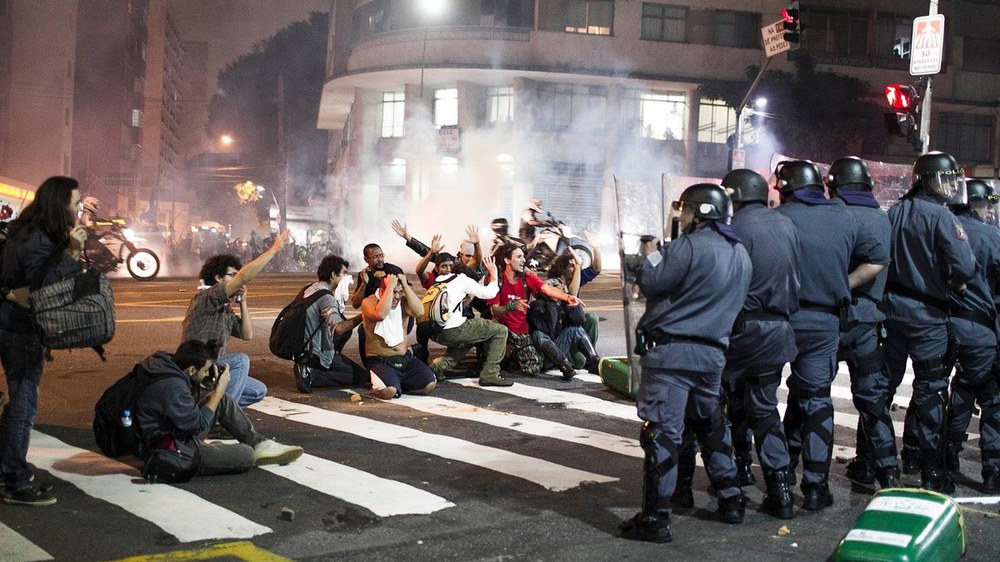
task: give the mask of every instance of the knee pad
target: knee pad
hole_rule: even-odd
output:
[[[750,422],[753,432],[758,443],[762,443],[768,436],[773,436],[779,438],[783,443],[785,440],[784,432],[780,430],[781,419],[776,411],[766,416],[759,418],[752,418]]]
[[[676,446],[660,428],[658,424],[646,421],[643,425],[640,434],[640,444],[645,453],[645,469],[661,476],[665,474],[676,465],[678,455]],[[658,464],[655,459],[657,446],[661,447],[667,451],[666,459]]]
[[[914,381],[934,381],[947,377],[947,371],[944,362],[944,356],[939,355],[926,359],[913,361],[914,377]]]
[[[727,450],[724,438],[725,434],[726,420],[722,413],[721,409],[716,409],[713,413],[710,418],[688,419],[686,422],[696,434],[703,449],[710,451],[723,451]]]

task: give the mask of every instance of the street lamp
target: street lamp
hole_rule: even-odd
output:
[[[424,32],[421,61],[419,94],[422,103],[424,91],[424,77],[427,41],[430,21],[442,15],[445,11],[447,0],[418,0],[417,7],[424,24]]]

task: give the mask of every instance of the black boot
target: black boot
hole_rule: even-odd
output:
[[[879,483],[881,489],[895,488],[899,486],[900,471],[898,466],[891,466],[876,469],[875,473],[875,477]]]
[[[563,381],[571,381],[575,375],[575,370],[568,358],[553,341],[549,340],[542,343],[540,350],[543,356],[556,366],[561,371]]]
[[[866,485],[874,485],[876,478],[874,468],[868,460],[860,456],[856,456],[846,465],[846,476],[849,480]]]
[[[735,459],[739,484],[741,487],[746,486],[752,486],[757,482],[751,466],[752,462],[751,461],[752,457],[748,454],[736,454]]]
[[[746,498],[741,491],[738,495],[727,499],[718,499],[719,509],[723,522],[729,524],[739,524],[743,522],[745,515],[745,507],[747,502]]]
[[[577,347],[580,353],[584,354],[585,360],[585,368],[590,374],[600,375],[599,367],[600,357],[597,353],[593,345],[588,338],[582,338],[577,341]]]
[[[792,519],[794,515],[793,500],[792,492],[788,483],[788,469],[784,469],[764,472],[764,476],[766,485],[766,496],[762,505],[762,509],[773,516],[780,519]]]
[[[921,488],[945,494],[951,494],[955,492],[955,485],[951,475],[948,471],[937,467],[931,467],[925,466],[921,472]]]
[[[643,469],[643,484],[642,511],[633,517],[620,524],[621,536],[625,538],[658,543],[666,543],[671,541],[669,499],[660,497],[659,492],[660,475],[656,458],[656,442],[658,430],[654,424],[647,422],[643,425],[640,435],[640,443],[645,453]]]
[[[1000,467],[996,466],[985,466],[982,468],[983,486],[983,492],[996,494],[995,493],[1000,492]]]
[[[293,373],[295,377],[298,390],[303,393],[311,393],[311,370],[307,365],[299,363],[293,363]]]
[[[804,497],[803,504],[803,509],[811,511],[818,511],[833,504],[833,496],[829,489],[828,483],[825,481],[817,483],[811,483],[805,482],[801,485]]]
[[[675,490],[671,499],[672,503],[677,506],[683,508],[690,508],[694,506],[693,493],[693,478],[696,464],[695,457],[682,454],[678,460],[678,475]]]
[[[950,442],[945,446],[947,447],[945,459],[945,468],[954,475],[958,475],[960,472],[960,461],[959,454],[962,449],[961,443]]]

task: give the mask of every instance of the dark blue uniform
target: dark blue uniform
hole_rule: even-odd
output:
[[[948,383],[944,361],[948,346],[948,286],[968,283],[975,275],[976,263],[964,229],[959,221],[940,203],[920,192],[905,198],[887,212],[892,226],[889,272],[883,310],[887,316],[886,325],[887,333],[886,358],[890,376],[889,404],[904,375],[907,357],[912,358],[915,377],[912,396],[907,413],[909,422],[917,428],[918,444],[926,486],[930,470],[940,471],[945,399]],[[904,444],[904,465],[910,454]]]
[[[819,202],[818,197],[810,204],[795,200],[781,204],[778,211],[791,219],[798,231],[801,249],[801,289],[799,293],[799,310],[790,317],[799,354],[791,365],[792,374],[788,385],[792,391],[785,423],[794,464],[798,453],[792,447],[792,439],[801,425],[801,451],[803,463],[803,491],[826,488],[832,449],[834,421],[830,388],[835,377],[841,315],[851,298],[848,278],[851,262],[880,264],[888,261],[887,251],[843,206],[832,201]],[[801,424],[793,419],[797,412],[802,416]]]
[[[880,472],[896,472],[898,463],[893,423],[886,398],[889,382],[883,351],[882,323],[886,316],[878,309],[883,297],[888,271],[883,269],[874,279],[852,290],[847,322],[840,332],[839,358],[847,362],[850,375],[853,401],[859,414],[857,445],[860,456],[869,457]],[[845,201],[848,210],[877,243],[886,257],[890,243],[891,225],[886,214],[868,191],[850,190],[848,194],[834,201]],[[853,258],[850,265],[851,271],[861,263]]]
[[[957,470],[957,457],[967,436],[966,432],[971,422],[974,401],[978,401],[982,412],[980,420],[980,446],[984,477],[987,471],[1000,470],[1000,390],[993,368],[997,353],[996,312],[994,299],[997,294],[997,275],[1000,270],[1000,230],[979,220],[966,210],[958,212],[957,216],[966,232],[977,263],[977,274],[968,284],[962,296],[950,295],[951,315],[949,322],[950,343],[957,362],[956,375],[952,381],[948,410],[948,424],[946,428],[946,438],[949,455],[954,465],[947,468]]]
[[[677,451],[686,422],[698,436],[709,477],[721,502],[742,496],[736,477],[730,434],[722,413],[719,397],[721,378],[732,325],[746,297],[751,275],[751,263],[745,248],[720,234],[714,226],[705,226],[672,242],[660,253],[651,254],[646,260],[638,283],[647,300],[646,312],[639,324],[657,344],[641,359],[642,380],[637,400],[638,416],[647,422],[641,435],[641,443],[647,454],[647,474],[657,474],[658,510],[669,512],[669,499],[674,492],[677,476]]]
[[[797,353],[794,334],[788,318],[798,309],[799,273],[799,240],[793,223],[786,217],[758,202],[748,203],[735,214],[731,226],[746,248],[750,257],[753,271],[747,297],[732,333],[723,379],[728,395],[728,404],[737,463],[749,462],[752,436],[756,438],[758,457],[765,472],[786,469],[790,461],[778,408],[777,390],[783,365],[793,360]]]

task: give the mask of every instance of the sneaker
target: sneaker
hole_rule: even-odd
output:
[[[273,440],[267,439],[254,446],[255,464],[259,466],[274,464],[285,465],[297,460],[304,452],[302,447],[282,445]]]
[[[293,367],[294,374],[296,381],[297,389],[302,393],[311,393],[311,369],[306,365],[298,363],[295,363]]]
[[[513,381],[508,380],[498,374],[496,375],[484,375],[479,378],[479,382],[480,386],[495,386],[508,387],[513,385]]]
[[[9,493],[3,499],[4,503],[15,505],[40,506],[48,506],[56,503],[57,499],[41,489],[35,488],[27,488],[25,489]]]

